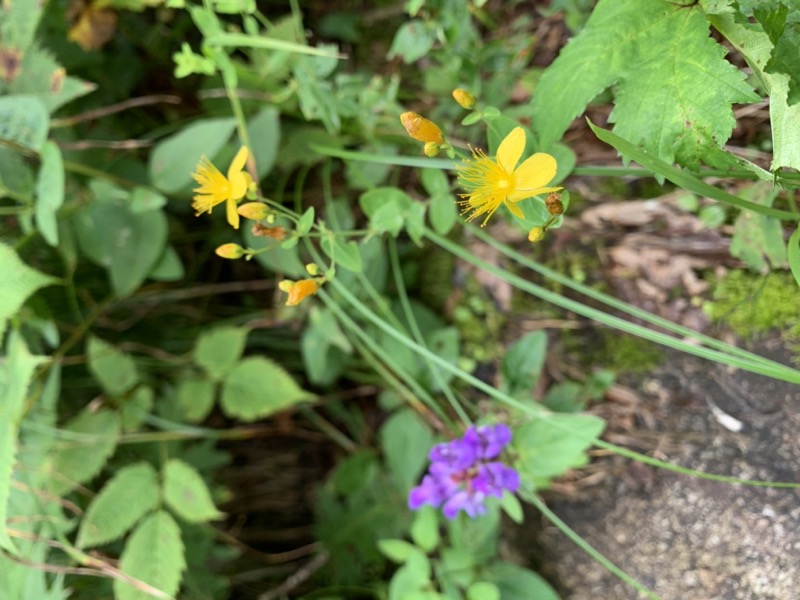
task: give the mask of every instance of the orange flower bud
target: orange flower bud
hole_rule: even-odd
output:
[[[261,202],[247,202],[247,203],[240,205],[237,210],[240,215],[251,220],[263,220],[268,218],[274,211],[265,204]]]
[[[530,231],[528,236],[528,240],[533,243],[538,242],[545,238],[546,230],[544,227],[533,227]]]
[[[470,110],[474,108],[476,104],[476,100],[474,96],[465,90],[461,88],[456,88],[452,93],[453,97],[458,104],[463,108],[467,110]]]
[[[439,127],[431,121],[414,112],[405,112],[400,116],[401,121],[409,136],[416,140],[424,142],[433,142],[440,144],[444,144],[444,137]]]
[[[286,306],[295,306],[299,304],[307,297],[314,294],[318,291],[319,287],[317,280],[313,279],[305,279],[295,282],[290,282],[290,285],[283,286],[283,281],[279,285],[280,289],[288,293],[288,297],[286,302]]]
[[[259,224],[261,223],[257,223],[252,226],[251,232],[254,236],[263,237],[268,237],[280,241],[284,240],[287,232],[285,228],[278,226],[274,226],[270,227]]]
[[[561,194],[556,192],[552,192],[547,195],[545,202],[546,207],[548,211],[552,215],[561,215],[564,210],[563,204],[561,201]]]
[[[239,244],[233,243],[227,243],[229,244],[224,244],[215,249],[215,253],[219,256],[223,258],[230,259],[236,259],[240,258],[245,254],[245,250]]]

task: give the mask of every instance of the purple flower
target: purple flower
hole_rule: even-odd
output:
[[[505,491],[515,492],[519,488],[520,480],[517,471],[501,462],[489,460],[498,457],[511,439],[511,430],[504,424],[469,427],[463,437],[433,446],[429,454],[431,464],[421,483],[410,491],[408,502],[409,507],[414,511],[427,503],[437,508],[443,504],[442,510],[446,518],[453,520],[462,509],[471,519],[487,511],[484,502],[488,496],[502,497]]]

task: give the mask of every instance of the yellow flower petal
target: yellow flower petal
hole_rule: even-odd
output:
[[[247,146],[242,146],[237,153],[232,161],[230,166],[228,170],[228,178],[230,179],[232,173],[236,172],[240,172],[244,169],[249,153]]]
[[[508,134],[500,144],[497,151],[496,160],[498,164],[506,170],[509,174],[513,171],[523,152],[526,144],[526,138],[524,129],[518,126]]]
[[[513,215],[521,219],[524,219],[524,214],[520,207],[515,204],[510,203],[506,201],[506,206]]]
[[[515,203],[534,196],[559,191],[563,189],[563,187],[541,187],[528,190],[517,190],[508,195],[507,201]]]
[[[239,227],[240,219],[237,210],[237,203],[233,198],[228,198],[226,205],[226,212],[227,220],[231,226],[238,230]]]

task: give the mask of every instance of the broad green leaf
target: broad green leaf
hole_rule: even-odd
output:
[[[87,343],[88,366],[93,375],[107,393],[113,396],[119,396],[131,390],[139,381],[139,376],[134,362],[131,356],[118,350],[110,344],[94,336],[90,336]]]
[[[501,561],[496,561],[489,565],[487,569],[481,573],[485,580],[495,583],[499,590],[502,600],[560,600],[559,596],[547,582],[539,575],[525,568],[509,563]]]
[[[272,170],[277,156],[279,146],[281,142],[279,112],[275,106],[266,106],[248,122],[248,131],[252,146],[250,150],[255,158],[258,178],[262,179]]]
[[[434,442],[434,437],[430,430],[411,409],[398,411],[388,419],[381,429],[380,434],[381,445],[391,474],[400,489],[404,493],[408,492],[417,481],[428,461],[428,453]]]
[[[130,211],[135,214],[138,214],[162,208],[167,204],[167,198],[162,194],[151,188],[135,187],[130,196],[129,205]]]
[[[177,400],[179,405],[186,420],[193,423],[197,423],[203,421],[208,415],[213,407],[215,396],[216,386],[214,382],[202,377],[188,377],[181,380],[177,392]]]
[[[362,262],[358,244],[354,241],[346,242],[338,237],[326,237],[322,239],[321,246],[326,255],[334,261],[336,265],[353,272],[361,272],[362,268]]]
[[[512,396],[519,394],[532,392],[539,378],[546,357],[547,345],[547,334],[542,331],[535,331],[527,334],[516,341],[503,356],[501,367],[503,378],[504,389]]]
[[[404,540],[398,539],[385,539],[377,541],[379,551],[395,563],[405,563],[412,554],[420,552],[419,548]]]
[[[65,192],[64,181],[64,169],[62,156],[59,148],[53,141],[46,141],[41,153],[41,164],[37,181],[35,215],[38,229],[47,243],[52,246],[58,246],[58,226],[56,218],[57,211],[63,205]]]
[[[49,118],[47,110],[39,99],[30,95],[19,94],[0,97],[0,139],[6,140],[39,152],[46,141],[49,128]]]
[[[800,285],[800,225],[798,225],[788,242],[788,260],[791,271],[799,287]]]
[[[203,522],[219,518],[223,515],[216,509],[205,481],[193,467],[178,459],[172,459],[166,465],[164,471],[164,499],[167,504],[177,515],[190,522]]]
[[[176,595],[181,581],[181,575],[186,566],[184,554],[184,548],[179,527],[172,517],[166,512],[162,510],[151,515],[138,526],[126,543],[120,559],[119,567],[122,572],[170,596]],[[154,596],[116,578],[113,582],[115,598],[119,600],[152,600]]]
[[[499,588],[493,583],[483,581],[471,584],[467,590],[466,595],[466,600],[500,600],[501,596]]]
[[[301,349],[307,375],[312,383],[320,385],[328,385],[334,382],[349,360],[353,350],[349,340],[340,328],[331,310],[312,307],[310,314],[309,322],[303,332],[301,340]]]
[[[551,479],[564,473],[571,468],[584,465],[588,462],[586,451],[602,432],[605,424],[603,420],[594,416],[579,414],[552,414],[547,417],[529,421],[517,428],[514,433],[513,445],[519,457],[515,464],[522,478],[532,482],[537,489],[545,488]]]
[[[32,269],[23,263],[12,248],[0,242],[0,289],[0,330],[6,320],[17,312],[28,297],[41,287],[54,284],[56,280],[37,271]]]
[[[797,133],[800,129],[800,104],[788,105],[790,81],[785,73],[768,73],[765,69],[774,47],[767,34],[753,27],[735,22],[734,15],[724,14],[708,18],[714,26],[725,37],[744,58],[759,78],[770,99],[770,121],[772,132],[773,158],[770,169],[774,171],[781,167],[800,169],[800,146],[797,142]]]
[[[500,512],[496,498],[489,498],[486,503],[487,511],[478,518],[470,519],[462,513],[457,519],[446,522],[451,548],[447,558],[452,568],[458,568],[458,564],[463,562],[481,564],[486,562],[497,554],[497,547],[500,531]],[[464,580],[458,583],[465,587],[474,579],[474,572],[464,573]]]
[[[432,506],[426,505],[417,510],[410,530],[410,534],[413,542],[425,552],[430,553],[434,551],[439,544],[440,540],[439,526],[437,512]]]
[[[312,400],[313,396],[300,388],[290,374],[285,371],[280,365],[264,357],[248,357],[237,364],[228,374],[223,383],[221,402],[222,409],[229,416],[238,418],[245,421],[253,421],[290,407],[300,402]]]
[[[425,554],[418,550],[409,554],[404,565],[395,572],[389,584],[388,591],[388,600],[403,600],[413,593],[430,587],[431,567],[430,562]]]
[[[192,183],[192,175],[202,155],[213,160],[231,136],[235,127],[235,118],[213,118],[198,121],[186,127],[179,132],[160,142],[154,149],[150,156],[150,174],[153,185],[168,194],[181,192]],[[227,171],[228,165],[215,165],[224,175]]]
[[[236,365],[244,350],[249,331],[245,328],[224,326],[202,332],[197,341],[194,353],[194,360],[214,381],[219,381]]]
[[[396,57],[401,57],[405,64],[410,64],[426,56],[431,49],[436,38],[434,27],[428,25],[425,20],[417,20],[415,19],[403,24],[396,32],[391,46],[387,56],[390,60]]]
[[[159,487],[158,474],[149,463],[139,462],[120,469],[91,501],[81,522],[76,544],[80,548],[95,546],[112,541],[122,536],[138,522],[144,515],[157,507],[159,500]]]
[[[759,272],[767,270],[770,266],[774,268],[784,266],[786,259],[786,248],[783,238],[783,230],[780,220],[747,211],[743,211],[737,218],[734,225],[734,234],[731,240],[730,249],[731,255],[741,259],[751,269]],[[742,196],[750,200],[766,206],[771,206],[778,192],[770,183],[760,182],[741,192]]]
[[[450,183],[448,178],[441,169],[425,168],[419,170],[420,179],[423,187],[429,196],[445,195],[450,193]]]
[[[448,193],[446,194],[439,194],[432,197],[429,204],[428,217],[435,232],[441,235],[447,235],[456,223],[458,219],[458,211],[456,203],[456,198],[452,195]]]
[[[148,278],[158,281],[163,281],[168,282],[177,281],[183,278],[185,274],[184,267],[180,257],[176,251],[172,246],[166,246],[161,257],[148,275]]]
[[[31,355],[21,334],[14,329],[9,336],[6,349],[6,359],[0,362],[0,547],[13,552],[15,548],[6,531],[5,525],[11,488],[10,488],[17,447],[17,441],[20,423],[23,415],[28,388],[36,367],[45,361],[45,357]]]
[[[50,486],[53,493],[63,495],[78,485],[88,481],[98,474],[110,456],[114,453],[120,434],[120,418],[117,413],[105,408],[95,412],[84,411],[65,425],[62,430],[62,437],[54,447],[55,452],[52,461]]]
[[[405,221],[406,231],[413,242],[418,246],[422,246],[422,240],[424,236],[425,228],[425,223],[426,205],[419,202],[414,202],[409,208],[405,215]]]
[[[725,59],[726,49],[709,37],[709,25],[701,9],[695,6],[679,8],[666,0],[599,0],[583,30],[573,38],[539,80],[532,102],[532,122],[543,149],[558,141],[574,118],[582,113],[590,101],[607,88],[614,86],[615,106],[610,118],[618,135],[645,148],[663,161],[694,165],[704,158],[708,148],[721,147],[729,138],[735,123],[731,107],[733,103],[759,101],[758,97],[744,80],[744,75]]]

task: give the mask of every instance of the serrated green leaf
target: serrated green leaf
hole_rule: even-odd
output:
[[[15,548],[6,531],[5,525],[11,488],[12,472],[15,460],[19,428],[23,413],[28,389],[36,367],[45,361],[45,357],[31,355],[21,334],[13,329],[7,343],[5,360],[0,362],[0,547],[13,552]]]
[[[90,336],[87,343],[88,366],[93,375],[107,393],[114,396],[122,395],[132,389],[139,381],[139,375],[134,361],[131,356],[118,350],[110,344],[94,336]]]
[[[800,285],[800,226],[798,226],[788,241],[788,253],[787,251],[789,265],[792,273],[799,287]]]
[[[158,474],[149,463],[139,462],[120,469],[106,484],[89,505],[81,522],[77,539],[77,547],[82,548],[100,545],[119,538],[135,525],[144,515],[157,507],[159,500],[159,487]]]
[[[560,139],[572,120],[583,112],[588,103],[602,91],[614,85],[616,102],[610,120],[616,123],[615,133],[635,144],[640,144],[664,161],[693,165],[702,160],[708,148],[721,147],[729,138],[735,123],[731,107],[734,102],[758,102],[758,97],[744,81],[744,75],[723,58],[727,50],[709,37],[709,25],[700,7],[676,8],[673,3],[662,0],[599,0],[585,27],[561,52],[539,81],[532,102],[534,127],[544,149]]]
[[[22,262],[12,248],[0,242],[0,288],[0,324],[16,313],[28,297],[41,287],[56,283],[55,279],[30,268]]]
[[[35,96],[19,94],[0,97],[0,138],[7,140],[39,152],[47,138],[49,127],[49,116],[43,103]]]
[[[186,420],[193,423],[197,423],[203,421],[208,415],[213,408],[216,389],[215,383],[203,377],[188,377],[181,380],[177,392],[177,401]]]
[[[150,156],[150,174],[153,185],[168,194],[181,192],[193,182],[191,176],[201,157],[206,156],[212,160],[223,147],[231,136],[235,127],[235,118],[215,118],[198,121],[186,127],[176,134],[160,142],[154,149]],[[224,174],[227,170],[227,165],[215,165]]]
[[[321,246],[326,255],[334,261],[336,265],[353,272],[362,272],[362,261],[358,245],[355,241],[345,242],[337,237],[326,237],[322,239]]]
[[[167,504],[177,515],[190,522],[203,522],[219,518],[223,515],[216,509],[205,481],[193,467],[178,459],[171,459],[164,468],[164,499]]]
[[[120,558],[119,568],[124,573],[161,591],[170,596],[176,595],[181,581],[181,575],[186,566],[184,554],[184,549],[179,527],[172,517],[165,511],[158,511],[140,523],[127,542]],[[113,583],[116,600],[152,600],[154,596],[116,578]]]
[[[88,481],[98,474],[110,456],[114,453],[120,434],[120,417],[116,412],[104,409],[93,413],[86,410],[62,427],[63,437],[54,447],[54,456],[52,460],[50,487],[54,494],[63,495],[78,485]]]
[[[154,391],[148,386],[140,386],[124,398],[120,406],[121,426],[124,432],[133,432],[139,430],[152,410],[154,403]]]
[[[379,435],[383,451],[391,474],[401,491],[408,492],[416,482],[427,463],[427,457],[434,440],[432,432],[411,409],[406,409],[393,414],[382,427]]]
[[[194,362],[205,370],[213,380],[219,381],[236,365],[244,350],[249,331],[245,328],[224,326],[216,328],[202,333],[197,341],[194,353]]]
[[[562,474],[571,468],[584,465],[588,460],[586,451],[601,433],[605,425],[603,420],[594,416],[579,414],[552,414],[547,417],[526,422],[515,430],[512,444],[519,455],[515,465],[522,478],[532,482],[537,489],[545,488],[551,479]]]
[[[790,10],[785,4],[781,4],[778,9],[766,10],[762,9],[754,11],[754,16],[763,26],[773,45],[769,60],[764,68],[765,73],[782,74],[788,78],[788,88],[786,101],[789,107],[797,104],[800,100],[800,54],[797,50],[800,46],[800,25],[786,21]]]
[[[0,39],[5,50],[12,48],[24,52],[34,40],[35,31],[42,15],[44,5],[38,3],[30,4],[23,2],[8,2],[2,6],[2,18],[0,18]]]
[[[238,363],[228,374],[223,383],[221,402],[222,409],[229,416],[238,418],[245,421],[254,421],[304,401],[312,400],[313,396],[299,387],[291,375],[275,362],[263,357],[249,357]]]
[[[53,141],[46,141],[40,155],[41,163],[36,189],[36,197],[35,216],[38,229],[47,243],[52,246],[58,246],[58,227],[56,216],[58,209],[63,205],[65,192],[64,181],[64,169],[62,156],[59,148]]]

